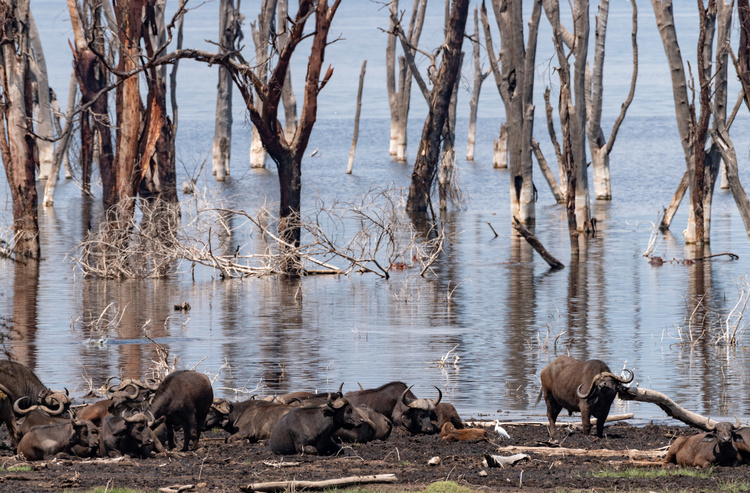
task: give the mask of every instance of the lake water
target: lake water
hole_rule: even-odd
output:
[[[444,215],[448,232],[455,233],[430,275],[422,279],[414,269],[395,272],[390,280],[355,273],[348,277],[314,276],[293,280],[272,277],[224,280],[214,271],[198,268],[192,277],[189,264],[168,279],[109,281],[83,278],[67,257],[85,233],[89,210],[100,214],[100,188],[92,203],[83,199],[75,180],[59,183],[54,208],[39,209],[44,261],[37,267],[0,262],[0,312],[13,338],[5,344],[15,359],[30,366],[52,388],[67,386],[78,397],[110,376],[140,377],[159,355],[144,333],[169,349],[181,369],[194,367],[216,377],[217,394],[235,398],[235,389],[272,394],[301,389],[330,390],[345,381],[345,391],[403,379],[420,396],[431,397],[438,386],[463,415],[536,420],[545,413],[544,403],[535,404],[541,369],[558,354],[604,359],[614,371],[626,366],[634,371],[640,386],[662,391],[687,408],[704,415],[749,418],[747,324],[741,320],[739,346],[714,345],[722,321],[747,286],[750,245],[730,193],[716,189],[710,251],[737,253],[738,262],[724,257],[688,265],[676,262],[653,268],[643,256],[659,211],[667,205],[685,167],[676,129],[668,70],[650,6],[643,4],[640,13],[640,74],[636,96],[611,156],[614,200],[593,205],[600,229],[578,262],[572,262],[563,207],[557,206],[538,172],[537,237],[567,268],[554,273],[510,228],[508,172],[491,168],[491,148],[504,112],[491,76],[483,85],[475,162],[464,161],[471,74],[465,63],[457,128],[458,178],[466,203]],[[353,201],[373,188],[408,186],[426,105],[413,93],[408,164],[397,163],[388,156],[389,120],[384,77],[385,11],[367,0],[346,0],[331,30],[343,38],[330,46],[326,61],[335,67],[334,77],[322,93],[315,128],[303,167],[303,214],[311,213],[317,202]],[[216,70],[185,60],[179,67],[178,183],[194,173],[210,155],[215,98]],[[254,213],[263,205],[275,210],[279,199],[276,169],[248,170],[249,129],[237,94],[230,182],[218,183],[204,170],[197,184],[225,204]],[[607,134],[628,89],[631,68],[629,2],[617,1],[610,7],[604,123]],[[69,18],[63,2],[40,0],[31,5],[42,35],[53,87],[64,101],[71,67]],[[188,14],[185,46],[209,47],[202,40],[215,38],[216,3],[207,3]],[[682,237],[687,211],[685,203],[654,253],[668,260],[695,256]],[[352,132],[357,80],[362,60],[368,59],[362,122],[353,175],[345,174]],[[676,13],[683,56],[694,60],[696,7],[681,4]],[[544,21],[539,40],[537,93],[555,82],[549,31]],[[744,184],[748,184],[749,117],[744,107],[732,129]],[[435,47],[442,32],[442,5],[431,5],[422,46]],[[633,412],[641,422],[666,417],[655,405],[617,402],[613,412]],[[247,227],[236,230],[231,246],[257,252],[263,243]],[[293,68],[295,90],[300,101],[307,45],[300,46]],[[553,160],[543,121],[537,120],[535,135]],[[11,217],[7,184],[2,185],[7,225]],[[192,307],[189,313],[175,312],[173,306],[187,301]],[[258,1],[242,3],[247,12],[257,11]],[[738,90],[730,87],[731,105]],[[540,96],[536,116],[543,116]]]

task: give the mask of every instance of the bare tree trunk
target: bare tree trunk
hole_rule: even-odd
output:
[[[593,175],[593,185],[596,198],[602,200],[612,200],[611,189],[609,157],[620,126],[625,117],[628,108],[634,96],[638,69],[637,25],[637,8],[635,0],[631,0],[632,8],[632,29],[631,40],[633,55],[633,69],[630,88],[626,101],[622,104],[620,112],[615,122],[609,139],[605,140],[601,126],[603,91],[603,70],[605,50],[605,42],[609,0],[600,0],[599,9],[596,19],[596,41],[593,71],[591,85],[591,111],[588,118],[587,129],[588,139],[591,152],[591,164]]]
[[[37,142],[39,165],[39,180],[48,179],[52,169],[54,158],[55,136],[50,99],[50,94],[46,63],[39,34],[33,16],[30,11],[29,15],[30,41],[34,56],[30,59],[32,73],[36,82],[36,98],[34,112],[36,124],[36,134],[40,137]]]
[[[297,127],[297,102],[293,91],[291,79],[291,70],[287,70],[287,72],[282,91],[282,101],[285,113],[285,136],[287,141],[293,140]],[[278,0],[278,13],[279,25],[288,17],[288,11],[287,0]],[[278,35],[279,45],[279,50],[283,50],[287,43],[289,35],[287,29],[282,29]]]
[[[448,115],[451,98],[459,71],[462,54],[461,49],[468,13],[469,0],[453,0],[446,41],[443,51],[441,63],[431,95],[431,103],[417,154],[406,207],[407,211],[422,212],[427,211],[430,205],[430,193],[440,154],[440,142]]]
[[[479,42],[480,38],[478,10],[478,6],[474,8],[474,33],[475,39],[473,43],[473,62],[474,66],[473,85],[472,95],[470,101],[470,113],[467,152],[466,158],[468,162],[474,160],[476,136],[476,127],[478,104],[482,84],[492,71],[483,72],[480,62],[480,46]]]
[[[30,9],[28,0],[8,0],[0,8],[0,20],[4,33],[4,41],[0,47],[0,81],[2,88],[0,99],[2,112],[0,146],[0,151],[11,191],[16,254],[38,259],[41,253],[39,237],[37,195],[35,181],[36,160],[36,141],[32,126],[32,93],[30,71],[27,57],[31,50],[29,35]]]
[[[439,204],[439,209],[443,211],[447,210],[448,200],[452,200],[456,202],[460,202],[460,192],[455,181],[456,171],[455,133],[456,119],[456,111],[458,92],[460,85],[460,77],[457,76],[454,85],[453,91],[451,95],[448,114],[443,130],[443,149],[438,174]],[[463,58],[462,52],[458,72],[460,75]]]
[[[553,118],[553,108],[550,102],[550,89],[547,87],[544,94],[546,119],[548,132],[551,141],[553,145],[558,166],[560,182],[560,191],[563,196],[567,196],[567,178],[565,170],[565,165],[561,149],[555,133]]]
[[[493,167],[497,169],[508,169],[508,135],[507,126],[505,123],[501,123],[500,130],[498,138],[493,140]]]
[[[395,36],[389,36],[386,49],[386,73],[388,94],[391,113],[391,132],[390,151],[391,155],[395,155],[398,161],[405,161],[407,149],[407,131],[412,79],[412,73],[403,56],[398,58],[399,69],[398,74],[398,85],[396,78],[396,41]],[[426,6],[426,0],[414,0],[408,30],[405,34],[410,46],[408,55],[414,56],[415,48],[418,44],[424,22]],[[392,1],[389,6],[390,20],[390,32],[393,32],[395,25],[393,18],[398,18],[398,1]]]
[[[493,0],[492,4],[501,39],[501,49],[499,57],[495,58],[486,10],[482,5],[482,21],[485,33],[486,47],[498,90],[504,102],[508,134],[511,216],[516,217],[524,224],[535,223],[535,187],[533,183],[532,139],[534,110],[533,101],[533,90],[536,48],[542,0],[535,0],[529,24],[527,44],[524,48],[524,27],[522,2],[518,0],[503,2]],[[497,65],[499,60],[503,66]]]
[[[77,81],[74,70],[71,74],[69,88],[68,105],[66,115],[65,127],[61,129],[59,123],[56,123],[58,133],[60,136],[60,140],[55,151],[52,169],[45,185],[44,197],[42,202],[44,207],[52,207],[54,202],[54,193],[59,177],[59,172],[62,165],[66,163],[66,178],[68,178],[67,168],[70,166],[68,158],[68,152],[73,126],[73,113],[76,100],[77,88]],[[59,112],[59,107],[55,98],[52,104],[55,111]]]
[[[549,167],[547,162],[536,140],[532,140],[533,151],[543,175],[544,176],[557,203],[563,203],[564,201],[563,196],[554,174]]]
[[[362,66],[359,81],[354,128],[353,137],[347,169],[347,174],[351,174],[352,171],[358,137],[360,115],[361,111],[361,102],[363,90],[363,85],[367,61],[364,59]]]
[[[179,64],[179,59],[174,61],[172,70],[170,74],[170,100],[172,111],[172,134],[169,146],[170,150],[171,168],[176,169],[175,163],[176,159],[176,138],[178,127],[178,115],[179,111],[177,101],[177,72]],[[183,30],[184,16],[180,16],[178,20],[177,33],[177,50],[182,49],[183,41]],[[190,177],[189,179],[195,180],[198,177]]]
[[[258,67],[257,73],[261,82],[265,83],[268,78],[268,66],[270,55],[269,50],[270,46],[271,26],[274,22],[276,7],[276,0],[263,0],[261,7],[261,11],[258,17],[257,23],[251,23],[251,30],[256,52],[256,63]],[[266,152],[263,142],[260,137],[258,129],[253,126],[250,153],[250,164],[251,168],[265,168]],[[261,107],[263,103],[261,99],[258,103]]]
[[[217,94],[215,123],[215,131],[212,152],[213,157],[212,162],[213,173],[217,181],[224,181],[230,171],[232,126],[232,80],[227,68],[219,65],[218,72]],[[223,55],[233,50],[236,37],[236,12],[232,0],[220,0],[219,9],[219,53]]]

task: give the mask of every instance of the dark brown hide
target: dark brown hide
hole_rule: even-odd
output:
[[[20,440],[17,452],[27,460],[32,461],[41,460],[60,455],[74,455],[73,448],[78,445],[86,449],[93,450],[97,445],[98,436],[88,434],[91,424],[83,420],[69,420],[68,423],[38,426],[34,427]]]
[[[735,441],[744,441],[741,435],[735,433],[735,427],[732,423],[720,422],[714,431],[702,433],[688,437],[678,437],[672,444],[668,450],[664,460],[664,465],[676,464],[682,466],[707,468],[712,465],[731,466],[737,466],[742,460],[740,453],[735,445]]]

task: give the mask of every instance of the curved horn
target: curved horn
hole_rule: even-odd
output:
[[[360,382],[357,382],[357,383],[359,387],[360,391],[363,391],[364,389]]]
[[[412,403],[405,400],[406,395],[410,390],[413,386],[413,385],[403,391],[400,397],[399,396],[399,401],[403,403],[405,405],[410,408],[412,408]]]
[[[712,424],[711,421],[710,417],[707,417],[706,419],[705,430],[709,432],[715,430],[717,426],[717,424]]]
[[[741,424],[739,419],[736,415],[735,417],[736,421],[736,424],[732,426],[733,431],[734,430],[738,430],[737,429],[741,428]]]
[[[589,397],[592,393],[595,388],[595,384],[599,379],[608,374],[614,376],[613,374],[608,372],[604,373],[600,373],[594,376],[587,391],[582,393],[581,388],[584,386],[581,384],[577,387],[576,392],[577,396],[581,399],[585,399]]]
[[[624,372],[627,372],[628,376],[629,377],[622,377],[614,376],[613,374],[613,378],[614,378],[621,383],[626,384],[632,382],[634,377],[634,373],[631,370],[627,369],[623,369]]]
[[[343,388],[344,382],[342,382],[339,387],[338,392],[339,396],[342,396],[343,394]]]
[[[16,414],[22,415],[27,414],[33,410],[37,409],[40,406],[36,405],[33,405],[28,408],[24,409],[20,408],[20,402],[24,400],[30,398],[27,396],[23,396],[15,401],[13,405],[13,409]]]
[[[156,420],[156,419],[152,412],[151,411],[147,411],[146,410],[145,415],[147,419],[147,425],[150,427],[148,428],[152,427]]]
[[[65,409],[65,406],[61,400],[51,395],[46,398],[57,403],[57,407],[53,409],[45,405],[41,405],[37,407],[39,407],[46,412],[51,416],[62,415]]]
[[[436,400],[433,401],[433,405],[436,406],[439,404],[442,398],[442,393],[440,389],[436,386],[434,386],[438,392],[438,396]]]
[[[147,378],[145,381],[144,386],[148,389],[154,391],[158,390],[159,385],[159,381],[157,379],[153,378]]]
[[[143,413],[138,413],[127,416],[126,416],[124,412],[122,416],[121,416],[123,420],[129,423],[141,422],[145,422],[144,421],[148,423],[148,417]]]
[[[122,391],[123,391],[129,387],[132,387],[134,390],[134,392],[129,394],[125,394],[127,398],[131,400],[135,400],[139,396],[140,390],[138,386],[135,383],[131,382],[117,390]]]

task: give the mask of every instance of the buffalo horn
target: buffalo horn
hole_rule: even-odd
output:
[[[151,378],[147,378],[144,383],[144,387],[150,390],[155,391],[157,390],[159,386],[159,382],[157,379]]]
[[[413,386],[410,386],[402,392],[401,397],[400,395],[399,401],[401,402],[408,407],[412,408],[411,403],[412,402],[407,402],[405,399],[407,394]]]
[[[433,405],[436,406],[439,404],[442,398],[442,393],[440,389],[436,386],[434,386],[438,392],[438,396],[436,400],[433,401]]]
[[[30,398],[27,396],[23,396],[15,401],[13,405],[13,409],[16,414],[23,415],[28,413],[38,408],[38,405],[33,405],[28,408],[24,409],[20,408],[20,402],[24,400]]]
[[[344,382],[342,382],[337,392],[339,396],[343,396],[343,388]]]
[[[583,384],[579,385],[576,391],[578,398],[585,399],[589,397],[592,393],[595,387],[595,384],[599,379],[608,374],[614,376],[613,374],[607,372],[603,372],[594,376],[587,391],[582,393],[581,389],[583,386]]]
[[[711,422],[711,418],[709,417],[706,418],[705,430],[709,432],[715,430],[717,426],[716,424],[712,424]]]
[[[360,382],[357,382],[357,383],[359,387],[360,391],[363,391],[364,389]]]
[[[38,406],[43,410],[49,414],[50,416],[54,416],[63,414],[65,407],[64,403],[59,399],[53,395],[51,395],[46,398],[57,403],[57,407],[54,409],[44,405]]]

